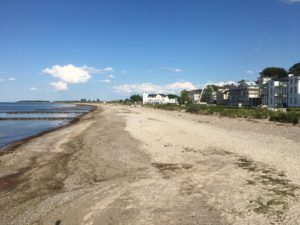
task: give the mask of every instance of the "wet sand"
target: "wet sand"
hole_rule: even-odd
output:
[[[145,108],[133,108],[122,106],[111,106],[105,105],[84,116],[75,124],[30,140],[4,155],[0,156],[0,212],[1,224],[74,224],[213,224],[299,224],[300,218],[300,128],[288,125],[281,126],[263,121],[253,121],[193,115],[184,113],[163,111]]]

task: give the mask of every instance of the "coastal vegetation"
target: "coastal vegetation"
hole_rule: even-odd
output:
[[[300,75],[300,62],[298,63],[297,63],[292,66],[287,70],[283,68],[279,67],[268,67],[261,71],[260,74],[261,77],[268,77],[278,79],[288,77],[288,74]]]
[[[276,79],[286,77],[288,76],[288,72],[283,68],[277,67],[269,67],[265,68],[262,72],[260,72],[261,77],[265,77],[276,78]]]
[[[225,106],[206,105],[194,104],[185,105],[163,104],[159,104],[157,105],[147,105],[147,107],[172,111],[183,111],[188,112],[194,114],[209,115],[213,115],[234,118],[243,118],[264,119],[268,119],[274,122],[287,123],[298,124],[300,117],[300,109],[290,109],[286,112],[278,111],[271,111],[267,109],[258,108],[242,107],[244,108]]]

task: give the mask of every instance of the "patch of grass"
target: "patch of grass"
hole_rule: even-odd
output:
[[[211,114],[228,117],[237,118],[235,117],[244,118],[249,118],[264,119],[269,117],[269,113],[268,110],[264,109],[254,108],[243,108],[223,106],[211,106],[195,104],[192,104],[186,107],[187,112],[198,114]]]
[[[270,121],[278,122],[283,123],[291,123],[295,125],[299,123],[300,115],[300,109],[294,108],[287,109],[287,112],[274,112],[267,109],[258,108],[242,107],[244,108],[225,106],[218,106],[220,105],[214,106],[209,105],[191,104],[187,105],[165,104],[159,105],[148,105],[148,107],[173,111],[175,110],[178,111],[185,110],[185,111],[193,114],[212,115],[216,115],[225,117],[236,118],[246,118],[261,119],[265,119],[269,118]]]
[[[270,116],[270,121],[272,121],[284,123],[290,123],[294,124],[294,125],[299,123],[299,117],[300,117],[299,113],[291,112],[283,113],[285,112],[272,112]]]
[[[146,105],[144,106],[153,108],[166,110],[173,111],[179,111],[183,109],[183,106],[174,104],[157,104],[155,105]]]

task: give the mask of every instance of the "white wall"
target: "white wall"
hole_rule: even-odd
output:
[[[288,89],[288,106],[291,107],[300,107],[300,78],[296,76],[290,75],[289,74]]]

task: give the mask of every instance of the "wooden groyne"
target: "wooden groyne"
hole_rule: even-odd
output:
[[[56,120],[72,120],[76,118],[77,117],[0,117],[0,120],[49,120],[47,121]]]
[[[17,112],[2,112],[0,113],[11,114],[79,114],[87,112],[85,111],[74,112],[66,111],[67,112],[61,111],[19,111]]]

